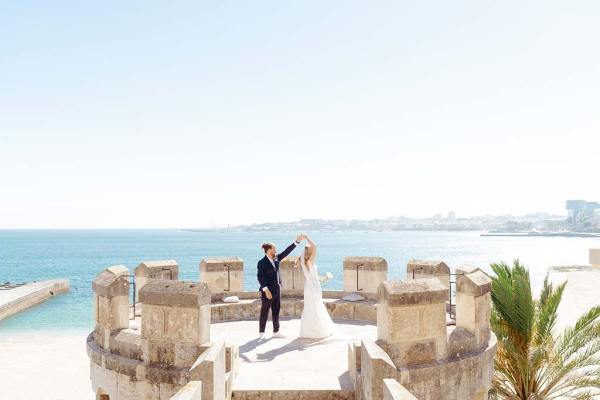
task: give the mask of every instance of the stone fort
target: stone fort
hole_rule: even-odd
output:
[[[169,399],[173,400],[282,399],[431,400],[486,400],[492,379],[496,340],[490,329],[491,279],[476,267],[459,267],[452,273],[443,261],[414,261],[408,262],[405,281],[387,281],[387,261],[379,257],[345,257],[343,264],[344,290],[323,290],[323,301],[336,324],[351,330],[354,334],[323,341],[306,343],[296,338],[281,342],[269,341],[272,348],[252,361],[249,355],[256,346],[257,322],[260,306],[259,292],[253,288],[243,288],[243,261],[239,258],[206,258],[199,263],[200,281],[180,281],[177,261],[143,261],[132,273],[123,265],[108,267],[93,280],[95,327],[87,340],[91,382],[97,400]],[[302,314],[303,275],[295,266],[297,259],[290,257],[281,264],[283,279],[281,315],[284,327]],[[224,340],[223,334],[250,340]],[[331,377],[321,388],[319,380]],[[215,337],[218,327],[221,336]]]

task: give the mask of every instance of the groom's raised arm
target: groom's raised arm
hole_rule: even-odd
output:
[[[295,241],[285,249],[282,253],[278,254],[278,260],[281,261],[285,258],[294,250],[296,246],[300,244],[300,242],[296,241]]]

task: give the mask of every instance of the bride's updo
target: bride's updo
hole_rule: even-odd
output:
[[[306,245],[304,251],[304,258],[305,260],[309,260],[311,255],[313,254],[313,250],[314,250],[310,245]]]

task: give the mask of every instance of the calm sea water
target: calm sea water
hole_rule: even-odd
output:
[[[107,266],[123,264],[132,271],[142,260],[175,259],[179,263],[181,279],[199,280],[199,261],[206,256],[241,256],[245,263],[245,290],[255,290],[257,286],[255,274],[257,260],[263,255],[259,245],[265,241],[273,241],[281,250],[294,239],[294,233],[201,233],[172,230],[26,230],[8,231],[0,231],[0,281],[18,282],[56,278],[69,278],[71,283],[71,291],[0,322],[0,334],[26,330],[69,330],[92,329],[93,323],[91,283],[94,277]],[[342,289],[342,262],[344,255],[383,256],[388,260],[390,279],[401,279],[405,276],[406,263],[411,259],[443,259],[452,267],[468,264],[474,264],[488,269],[491,262],[519,258],[530,267],[534,286],[540,286],[548,266],[571,264],[587,264],[588,248],[600,246],[600,240],[579,238],[545,238],[483,237],[477,232],[317,232],[311,235],[319,246],[318,266],[321,274],[330,271],[335,278],[324,284],[324,288]]]

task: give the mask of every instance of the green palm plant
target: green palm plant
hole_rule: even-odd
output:
[[[498,341],[492,390],[490,397],[505,400],[537,400],[572,399],[577,400],[600,399],[600,307],[593,307],[582,315],[573,326],[559,333],[554,332],[557,319],[557,312],[566,283],[554,287],[546,278],[538,300],[533,297],[528,269],[516,259],[511,267],[503,262],[490,265],[493,271],[491,296],[493,305],[491,324]]]

